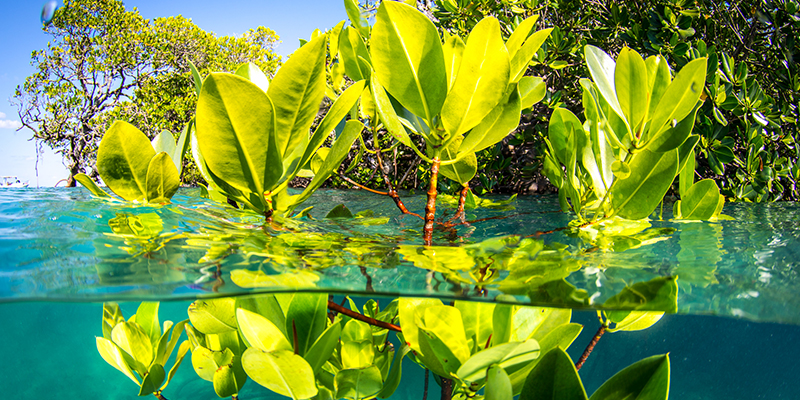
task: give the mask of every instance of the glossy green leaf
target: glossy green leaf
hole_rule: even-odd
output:
[[[363,58],[369,63],[370,58],[369,53],[362,37],[352,26],[348,26],[341,31],[339,38],[339,52],[340,58],[345,70],[345,74],[354,81],[358,81],[368,79],[372,71],[368,68],[364,69],[358,58]]]
[[[662,312],[640,311],[610,311],[605,312],[609,320],[610,321],[615,323],[614,327],[606,329],[608,332],[627,331],[636,331],[646,329],[658,322],[663,317],[664,313]]]
[[[617,98],[620,106],[631,127],[637,127],[642,123],[649,106],[648,103],[649,99],[648,86],[648,72],[644,60],[637,52],[626,47],[621,50],[616,61],[614,80]]]
[[[443,50],[448,86],[448,91],[453,88],[463,57],[464,51],[466,46],[463,40],[457,35],[451,35],[446,41],[443,46]]]
[[[177,169],[180,177],[183,170],[183,160],[186,153],[189,149],[191,141],[189,136],[192,136],[193,124],[194,123],[191,121],[185,125],[176,143],[176,147],[175,152],[170,155]]]
[[[471,351],[468,347],[460,311],[454,307],[441,305],[426,308],[423,319],[424,325],[420,326],[420,330],[424,333],[436,357],[448,373],[455,373],[459,368],[470,356]]]
[[[325,218],[341,218],[350,219],[354,218],[352,212],[343,204],[339,204],[332,209],[326,214]]]
[[[169,200],[177,191],[180,185],[180,176],[169,154],[162,152],[153,157],[150,162],[148,168],[146,182],[146,198],[148,202],[157,203],[162,203],[169,202]]]
[[[686,159],[685,165],[681,169],[679,173],[679,193],[681,197],[685,196],[685,195],[689,189],[694,184],[694,180],[696,157],[693,149]]]
[[[284,337],[289,337],[284,330],[285,328],[285,315],[275,295],[256,295],[252,296],[236,296],[235,309],[241,308],[263,316],[272,322],[283,333]]]
[[[400,350],[395,352],[390,371],[384,382],[383,387],[377,395],[377,397],[384,399],[391,397],[398,387],[401,381],[403,360],[407,354],[411,351],[411,347],[404,343],[401,347]]]
[[[487,346],[488,341],[493,332],[493,317],[495,304],[481,302],[467,301],[456,301],[454,305],[461,313],[466,339],[470,342],[477,341],[474,345],[469,347],[472,349],[481,349]]]
[[[347,15],[350,20],[352,26],[353,26],[357,29],[361,36],[365,37],[369,37],[369,25],[367,20],[362,17],[360,8],[357,0],[344,0],[344,4]]]
[[[616,63],[609,55],[602,50],[594,46],[588,45],[584,49],[586,62],[593,80],[597,86],[599,92],[611,108],[619,116],[625,116],[617,97],[615,82],[615,77]]]
[[[452,88],[448,93],[441,110],[442,122],[446,131],[453,135],[463,134],[477,125],[503,99],[509,80],[510,63],[508,53],[501,37],[499,21],[491,16],[481,20],[473,29],[468,38],[459,69]]]
[[[528,339],[532,339],[541,340],[554,329],[570,322],[572,314],[570,309],[524,306],[518,308],[513,317],[512,340],[517,341],[522,341]]]
[[[661,153],[653,153],[647,149],[634,155],[629,163],[631,174],[626,178],[617,180],[611,190],[612,204],[617,213],[621,217],[629,219],[640,219],[648,217],[655,209],[662,200],[673,181],[678,171],[678,154],[677,150]]]
[[[176,153],[177,149],[177,145],[172,133],[166,130],[161,130],[151,142],[155,152],[157,153],[164,152],[170,155],[170,156]]]
[[[258,86],[262,91],[267,92],[270,83],[268,78],[258,66],[251,62],[249,62],[238,67],[236,71],[235,70],[235,75],[240,76],[248,80]]]
[[[497,365],[492,365],[488,370],[487,374],[484,400],[509,400],[513,399],[513,388],[509,377],[503,368]]]
[[[520,105],[521,109],[527,109],[544,99],[547,89],[543,79],[539,77],[526,76],[519,79]]]
[[[164,381],[166,376],[163,366],[157,363],[153,363],[150,367],[142,382],[140,389],[139,396],[144,396],[152,394],[157,391]]]
[[[282,175],[281,154],[275,146],[275,111],[271,101],[261,89],[246,79],[233,75],[213,72],[205,81],[197,103],[196,126],[196,136],[200,151],[212,176],[219,185],[225,184],[245,194],[252,193],[260,212],[267,209],[262,195],[267,188],[272,188]]]
[[[322,366],[326,363],[333,353],[338,343],[342,330],[340,323],[333,323],[324,331],[309,349],[305,357],[315,374],[319,371]]]
[[[136,313],[136,322],[148,336],[152,344],[157,344],[161,336],[161,328],[158,316],[159,302],[141,302]]]
[[[491,345],[494,346],[500,345],[510,341],[512,336],[512,329],[514,310],[514,306],[507,304],[498,304],[493,308],[492,323],[492,334]]]
[[[513,371],[530,362],[539,356],[540,350],[538,341],[531,339],[520,342],[511,342],[488,348],[474,354],[465,362],[461,366],[456,373],[459,378],[467,382],[482,382],[486,377],[487,368],[495,364]]]
[[[673,313],[677,312],[677,295],[678,289],[676,277],[661,277],[643,282],[639,282],[624,288],[617,294],[608,299],[603,304],[603,308],[617,310],[655,311],[662,312]]]
[[[125,121],[116,121],[106,132],[99,146],[97,156],[97,167],[103,181],[113,192],[128,201],[145,201],[147,171],[150,160],[155,156],[155,152],[146,136],[138,129]]]
[[[524,75],[531,60],[549,36],[553,28],[548,28],[536,32],[528,38],[519,50],[512,55],[510,66],[510,74],[511,82],[518,82]],[[509,53],[512,51],[509,47]]]
[[[255,348],[267,352],[277,350],[292,350],[292,345],[284,334],[284,332],[268,319],[256,313],[241,308],[236,310],[237,324],[240,332],[247,346]]]
[[[568,145],[570,136],[577,136],[579,131],[583,131],[583,125],[580,121],[571,111],[562,108],[558,108],[554,110],[549,123],[548,136],[553,148],[555,155],[561,163],[569,167],[571,160],[575,160],[576,147]]]
[[[370,42],[371,55],[375,71],[386,90],[406,108],[413,113],[430,121],[439,113],[447,95],[447,79],[443,53],[439,35],[434,25],[426,16],[410,6],[395,2],[382,2],[378,8]]]
[[[325,92],[325,69],[326,37],[321,36],[295,51],[292,55],[281,67],[270,84],[267,94],[274,105],[275,113],[275,141],[278,147],[279,154],[283,157],[291,153],[302,140],[308,137],[309,130],[318,111]]]
[[[521,110],[520,98],[518,90],[513,89],[510,94],[507,102],[500,103],[475,127],[467,134],[459,149],[460,154],[468,151],[475,152],[479,151],[496,144],[502,140],[519,125]]]
[[[372,331],[367,323],[352,319],[346,323],[342,331],[340,356],[343,369],[358,369],[365,368],[373,364],[374,360],[375,354],[372,338]]]
[[[649,143],[646,148],[654,152],[666,152],[681,146],[691,134],[695,121],[697,112],[699,111],[700,107],[696,107],[694,111],[690,113],[680,121],[655,136]]]
[[[152,361],[154,356],[153,347],[148,336],[137,324],[130,322],[123,322],[114,327],[112,331],[112,341],[123,351],[132,358],[125,360],[130,367],[142,376],[146,373],[148,367]]]
[[[236,314],[234,306],[235,302],[235,298],[217,298],[219,299],[197,300],[190,305],[188,309],[188,315],[192,325],[198,330],[205,334],[213,334],[229,332],[236,330]]]
[[[565,349],[569,347],[579,335],[582,329],[582,325],[574,323],[565,323],[551,330],[539,341],[540,351],[540,355],[548,352],[559,347]],[[542,357],[539,358],[517,370],[509,373],[509,374],[515,394],[520,394],[527,378],[538,363],[541,362]]]
[[[334,382],[335,388],[335,398],[357,400],[371,397],[375,395],[382,389],[383,383],[382,377],[379,368],[373,365],[362,369],[345,369],[336,373]]]
[[[317,387],[315,383],[314,374],[309,364],[301,357],[290,351],[280,350],[272,352],[265,352],[250,347],[245,352],[242,358],[243,367],[249,377],[257,383],[278,394],[296,399],[309,399],[318,393]]]
[[[533,15],[520,22],[509,37],[505,44],[507,48],[510,57],[513,57],[521,48],[525,42],[530,36],[535,24],[539,20],[539,15]]]
[[[188,61],[193,79],[194,84],[195,86],[196,94],[199,96],[202,86],[203,80],[196,68],[194,64],[190,61]]]
[[[75,180],[91,192],[95,196],[102,198],[115,199],[102,189],[88,176],[82,173],[80,173],[75,175]]]
[[[316,340],[325,330],[327,326],[327,304],[328,298],[327,294],[321,294],[304,293],[295,295],[288,308],[286,318],[286,333],[293,336],[293,326],[297,334],[297,348],[294,349],[298,355],[304,356]]]
[[[635,363],[627,367],[613,376],[597,389],[589,399],[593,400],[636,399],[641,400],[664,400],[668,398],[670,379],[670,363],[668,354],[650,357]]]
[[[719,189],[715,181],[710,179],[704,179],[691,186],[681,197],[681,205],[680,209],[681,219],[690,220],[703,220],[707,221],[717,214],[717,209],[720,194]]]
[[[662,55],[648,57],[645,62],[648,72],[648,88],[650,95],[648,111],[647,115],[652,116],[662,97],[666,89],[669,85],[672,79],[671,72],[667,61]]]
[[[667,129],[685,118],[696,106],[705,85],[706,59],[702,58],[691,61],[685,65],[666,89],[653,114],[648,133],[648,138],[657,137],[662,130]]]
[[[174,376],[191,347],[190,341],[183,341],[180,346],[176,354],[174,363],[167,375],[166,381],[165,382],[161,389],[162,390],[168,385]]]
[[[96,337],[96,344],[98,351],[103,359],[109,364],[124,374],[136,384],[140,385],[139,381],[135,377],[132,369],[128,364],[125,359],[120,348],[115,343],[108,339],[99,337]]]
[[[233,353],[229,348],[224,351],[212,351],[205,347],[199,346],[192,350],[191,362],[196,373],[201,379],[211,382],[213,382],[214,374],[218,368],[222,365],[232,362]]]
[[[219,367],[214,373],[212,380],[215,392],[219,397],[223,398],[232,396],[238,393],[245,382],[247,378],[243,371],[238,373],[237,368],[232,364],[227,364]]]
[[[614,175],[619,179],[625,179],[629,177],[631,173],[631,170],[629,164],[625,162],[617,160],[613,162],[611,167]]]
[[[573,400],[586,400],[587,396],[579,375],[571,359],[563,349],[557,348],[545,354],[527,378],[520,394],[519,400],[548,399]]]
[[[440,174],[465,186],[475,176],[478,167],[477,158],[474,153],[464,155],[462,153],[460,160],[453,164],[441,165],[439,169]],[[441,161],[449,161],[454,159],[458,156],[457,152],[463,141],[463,137],[458,137],[450,143],[450,145],[441,152]]]
[[[390,100],[386,93],[385,89],[381,85],[376,75],[370,79],[370,85],[371,93],[373,94],[377,112],[384,127],[395,139],[409,147],[414,146],[410,138],[392,105]]]
[[[406,343],[418,354],[422,354],[419,339],[419,325],[417,321],[422,321],[426,308],[443,305],[440,300],[432,299],[419,299],[400,297],[398,304],[398,313],[400,324],[403,328],[402,334]]]

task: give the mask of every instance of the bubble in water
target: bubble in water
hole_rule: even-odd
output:
[[[57,1],[48,1],[44,6],[41,13],[41,22],[45,25],[50,25],[57,9],[59,5]]]

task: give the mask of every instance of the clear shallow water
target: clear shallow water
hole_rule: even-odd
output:
[[[666,288],[656,297],[613,302],[621,293],[642,292],[634,285],[677,278],[677,312],[687,314],[708,314],[739,317],[755,321],[800,324],[800,206],[793,204],[726,204],[724,212],[734,220],[681,223],[671,221],[670,207],[666,205],[662,220],[651,220],[649,225],[592,239],[587,232],[578,237],[565,231],[542,233],[568,226],[570,216],[559,212],[555,197],[524,197],[508,205],[467,211],[467,220],[476,222],[437,230],[432,248],[421,247],[421,220],[409,215],[401,215],[388,198],[361,192],[319,191],[309,203],[312,217],[265,227],[261,219],[200,198],[196,190],[182,190],[168,206],[148,206],[114,203],[92,198],[82,189],[0,190],[0,301],[45,300],[57,301],[171,300],[254,292],[307,290],[349,294],[429,296],[590,308],[612,307],[664,310],[671,302],[663,299]],[[354,219],[324,219],[328,211],[342,202],[358,217]],[[408,209],[422,214],[423,196],[409,196]],[[438,215],[453,214],[454,208],[440,204]]]
[[[669,352],[672,364],[671,399],[800,399],[797,359],[800,355],[800,284],[797,276],[800,244],[799,209],[795,204],[727,205],[724,212],[737,220],[714,223],[672,223],[667,209],[663,221],[652,221],[652,230],[614,237],[614,244],[586,241],[561,233],[535,234],[568,225],[569,216],[557,212],[557,204],[553,198],[521,198],[510,208],[469,211],[468,219],[504,217],[456,227],[456,232],[437,232],[434,253],[421,248],[419,220],[400,215],[387,198],[355,192],[322,192],[312,198],[314,220],[281,230],[260,227],[260,221],[206,202],[184,190],[171,206],[151,207],[113,204],[91,198],[84,190],[0,190],[0,300],[0,320],[4,321],[0,344],[6,362],[0,363],[0,393],[9,398],[134,399],[137,387],[99,358],[93,337],[101,334],[102,300],[162,300],[161,320],[183,320],[190,298],[259,291],[306,290],[393,295],[400,293],[431,296],[545,303],[568,300],[553,289],[571,287],[586,307],[598,307],[629,285],[677,275],[678,315],[666,315],[657,325],[640,332],[606,334],[580,372],[588,393],[625,366],[651,355]],[[216,399],[212,389],[184,364],[164,394],[170,399]],[[422,370],[406,360],[401,387],[393,399],[422,399]],[[586,327],[568,352],[576,360],[598,326],[594,311],[575,312],[573,319]],[[230,275],[235,270],[261,271],[274,278],[269,287],[243,288]],[[354,213],[372,209],[373,216],[355,221],[321,219],[336,204],[345,203]],[[241,393],[241,399],[281,398],[250,382]],[[481,270],[494,268],[496,280],[482,283],[486,296],[475,293]],[[420,198],[406,202],[411,210],[420,212],[424,204]],[[123,303],[124,315],[131,315],[139,303]],[[428,399],[438,399],[438,387],[431,381]],[[568,286],[546,284],[563,280]]]

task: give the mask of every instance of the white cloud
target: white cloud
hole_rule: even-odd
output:
[[[4,118],[6,118],[6,114],[2,112],[0,112],[0,129],[15,129],[19,128],[22,124],[18,121],[14,120],[8,120]]]

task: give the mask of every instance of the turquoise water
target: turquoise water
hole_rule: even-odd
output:
[[[618,370],[645,357],[669,351],[672,363],[671,399],[715,399],[800,398],[796,360],[800,355],[800,207],[793,204],[752,205],[727,204],[724,213],[736,219],[709,223],[679,223],[670,220],[669,206],[646,230],[591,243],[562,231],[545,233],[568,225],[570,217],[559,212],[555,198],[526,197],[509,204],[468,212],[467,220],[483,220],[438,231],[432,250],[421,247],[419,219],[399,214],[390,199],[357,192],[322,191],[311,200],[313,219],[271,227],[250,216],[201,200],[191,189],[179,193],[168,206],[131,206],[92,199],[83,189],[0,190],[0,303],[0,317],[4,322],[0,349],[6,356],[0,366],[0,393],[9,398],[135,398],[136,386],[99,358],[93,337],[101,334],[102,301],[162,300],[161,319],[183,320],[191,298],[268,291],[308,290],[363,295],[407,295],[558,305],[572,301],[584,308],[596,308],[634,284],[677,276],[677,315],[668,315],[648,331],[606,334],[580,372],[589,394]],[[189,365],[183,365],[164,394],[170,399],[216,399],[208,383],[197,378]],[[404,369],[404,383],[393,398],[422,399],[422,372],[412,364]],[[598,326],[594,311],[581,311],[573,317],[586,327],[569,351],[576,360]],[[354,220],[325,220],[326,212],[341,202],[362,216]],[[279,398],[250,381],[240,399]],[[418,196],[406,203],[412,211],[421,212],[424,200]],[[254,275],[269,280],[269,287],[248,286]],[[651,298],[638,306],[657,309],[666,303]],[[571,288],[570,296],[553,295],[552,287]],[[123,303],[125,315],[132,315],[138,303]],[[429,398],[438,398],[437,385],[431,380]],[[482,279],[480,272],[492,271],[493,280]],[[452,215],[453,209],[440,204],[439,211]]]

